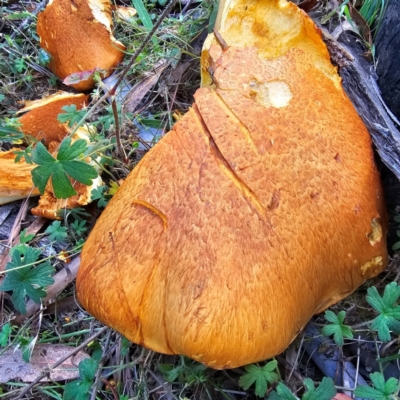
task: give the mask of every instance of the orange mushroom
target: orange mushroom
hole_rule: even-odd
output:
[[[214,368],[231,368],[269,358],[283,351],[312,316],[352,293],[358,286],[384,269],[387,263],[386,235],[387,221],[379,175],[375,166],[369,134],[342,88],[318,29],[309,17],[293,4],[284,0],[228,0],[220,6],[217,28],[221,35],[207,39],[202,57],[204,87],[196,92],[193,106],[171,131],[151,149],[128,177],[102,214],[84,247],[77,282],[78,297],[82,305],[99,320],[117,330],[134,342],[161,353],[183,354]]]
[[[43,140],[46,146],[50,146],[53,141],[59,144],[68,133],[67,127],[60,122],[57,118],[59,114],[63,112],[62,107],[69,105],[74,105],[80,110],[88,101],[88,96],[84,94],[73,94],[60,91],[56,93],[39,100],[29,101],[25,101],[25,107],[18,111],[18,113],[25,113],[19,119],[23,133],[34,137],[39,140]]]
[[[38,190],[34,186],[32,181],[31,172],[37,165],[29,164],[22,160],[17,163],[15,161],[16,155],[14,152],[20,149],[15,148],[4,152],[0,152],[0,205],[31,196],[36,196],[40,194]]]
[[[91,194],[93,190],[104,184],[100,176],[97,176],[92,182],[90,186],[81,183],[72,179],[71,182],[76,192],[76,194],[66,199],[60,199],[55,196],[51,182],[48,183],[43,194],[41,196],[37,207],[31,209],[32,214],[55,220],[61,220],[63,216],[59,213],[64,209],[70,209],[87,205],[92,201]],[[72,137],[72,142],[81,139],[86,140],[89,144],[89,132],[85,127],[80,127]],[[92,163],[89,157],[86,160],[87,163]],[[93,163],[95,169],[97,165]],[[53,153],[56,153],[56,148]]]
[[[111,6],[109,0],[76,0],[72,2],[68,0],[51,0],[43,12],[38,15],[37,32],[40,37],[40,45],[51,55],[50,68],[59,78],[63,79],[72,74],[100,69],[105,70],[108,77],[114,67],[123,60],[125,46],[114,38],[112,31]],[[76,89],[82,91],[90,89],[95,85],[93,79],[89,78],[72,85]]]
[[[81,94],[70,94],[63,91],[39,100],[25,102],[25,107],[18,112],[27,112],[19,120],[23,132],[43,141],[51,153],[56,153],[63,138],[71,133],[67,125],[59,122],[57,118],[64,106],[74,104],[78,109],[83,107],[87,101],[88,96]],[[16,154],[12,151],[0,153],[0,189],[0,204],[23,198],[32,195],[40,195],[39,191],[33,186],[31,171],[38,166],[34,164],[27,164],[23,161],[15,163]],[[56,199],[50,182],[46,188],[45,193],[40,197],[38,206],[31,210],[33,214],[51,219],[61,219],[60,210],[65,208],[69,209],[86,205],[91,202],[91,193],[94,188],[102,185],[102,180],[99,175],[89,187],[74,180],[73,184],[77,194],[67,199]],[[89,142],[89,131],[81,126],[72,137],[72,140],[84,139]]]

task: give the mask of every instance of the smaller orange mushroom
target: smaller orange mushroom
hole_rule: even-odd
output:
[[[60,199],[55,196],[51,182],[48,183],[42,196],[40,197],[38,206],[31,210],[32,214],[46,218],[60,220],[62,216],[59,211],[63,209],[70,209],[84,206],[90,203],[92,190],[104,184],[100,176],[97,176],[92,182],[90,186],[81,183],[71,179],[71,182],[76,192],[76,194],[66,199]],[[86,128],[80,127],[72,137],[72,140],[75,141],[79,139],[83,139],[89,142],[89,133]],[[88,157],[85,162],[91,163]],[[51,152],[54,154],[56,150]]]
[[[23,160],[16,163],[15,161],[16,155],[14,152],[19,149],[15,148],[4,152],[0,152],[0,205],[31,196],[35,196],[39,195],[38,189],[34,187],[32,180],[31,171],[37,166],[33,164],[28,164]]]
[[[107,0],[76,0],[72,2],[68,0],[51,0],[45,10],[38,15],[37,32],[40,37],[40,45],[51,55],[50,68],[59,78],[64,79],[71,74],[98,69],[105,70],[107,77],[115,66],[123,60],[125,46],[114,38],[112,32],[111,3]],[[70,86],[81,91],[92,89],[94,85],[94,79],[88,78]]]
[[[88,96],[84,94],[75,94],[59,91],[59,92],[39,100],[29,101],[25,101],[25,107],[17,112],[20,113],[26,113],[18,119],[21,124],[21,130],[24,134],[32,136],[39,140],[43,140],[46,146],[50,146],[50,143],[55,142],[60,143],[68,133],[67,129],[57,118],[59,114],[63,112],[62,107],[73,104],[79,109],[83,108],[88,101]]]

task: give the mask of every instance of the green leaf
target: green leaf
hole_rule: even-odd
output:
[[[182,371],[182,366],[173,367],[172,365],[168,364],[159,364],[157,367],[158,369],[162,374],[165,380],[169,383],[171,383],[175,381],[179,376],[179,375]]]
[[[385,382],[383,374],[376,372],[369,375],[374,388],[367,386],[361,386],[357,387],[355,391],[355,395],[362,398],[374,400],[393,400],[393,395],[399,391],[399,384],[398,380],[394,378],[390,378]]]
[[[304,384],[307,388],[306,392],[301,399],[306,400],[331,400],[337,393],[332,379],[324,377],[316,390],[314,387],[314,384],[311,379],[307,378],[304,380]]]
[[[87,143],[84,139],[80,139],[76,141],[71,145],[71,139],[70,137],[66,137],[61,143],[58,152],[57,156],[57,160],[61,161],[62,160],[72,160],[84,153],[87,147]]]
[[[18,247],[12,252],[11,261],[6,266],[6,275],[4,281],[0,286],[0,290],[7,291],[13,291],[11,299],[16,309],[22,314],[26,314],[25,303],[25,298],[29,296],[35,303],[40,303],[41,299],[46,296],[46,290],[47,286],[55,282],[51,276],[55,271],[49,262],[42,263],[35,267],[25,265],[36,263],[41,253],[40,250],[24,245]],[[15,269],[19,267],[25,267],[23,268]]]
[[[85,227],[86,223],[85,219],[80,221],[76,220],[71,224],[71,227],[75,233],[75,234],[79,236],[83,235],[83,233],[87,231],[87,227]]]
[[[269,400],[297,400],[297,397],[294,395],[292,393],[287,386],[285,386],[281,381],[277,386],[275,391],[271,392],[270,397],[269,395]]]
[[[97,177],[98,174],[94,167],[90,165],[80,161],[62,161],[61,164],[65,172],[71,177],[76,180],[86,185],[91,185],[93,179]]]
[[[340,311],[337,315],[328,309],[325,313],[325,319],[333,324],[329,324],[323,327],[322,332],[325,336],[329,336],[333,335],[335,343],[339,346],[343,346],[344,342],[344,337],[351,339],[353,338],[353,333],[351,327],[343,324],[346,315],[345,311]]]
[[[396,305],[400,296],[400,286],[395,282],[386,285],[382,298],[379,294],[375,286],[368,289],[366,298],[368,302],[379,314],[373,321],[370,329],[377,330],[379,339],[385,342],[391,341],[390,329],[396,334],[400,334],[400,306]]]
[[[92,359],[86,359],[79,363],[79,374],[82,380],[91,381],[93,381],[95,377],[98,367],[98,362],[97,362],[91,358]]]
[[[27,228],[26,228],[22,230],[19,236],[21,245],[22,244],[25,244],[32,240],[35,236],[34,234],[27,234]]]
[[[73,105],[67,105],[61,108],[64,112],[59,114],[57,118],[61,123],[68,123],[68,127],[72,127],[73,125],[77,123],[85,116],[86,112],[85,110],[77,110],[77,108],[75,104],[71,104]]]
[[[245,390],[249,389],[255,382],[255,392],[257,396],[261,397],[265,396],[266,392],[268,388],[268,383],[275,383],[278,379],[278,375],[274,371],[278,365],[276,360],[270,362],[263,367],[253,364],[248,365],[244,367],[247,373],[241,376],[239,380],[239,385]]]
[[[58,243],[62,242],[63,240],[67,238],[68,234],[67,232],[67,228],[61,226],[61,222],[59,221],[55,221],[46,229],[45,233],[49,234],[49,239],[50,241],[54,241]]]
[[[52,182],[55,198],[68,198],[76,194],[76,192],[73,187],[67,175],[64,171],[62,163],[54,163],[53,168],[52,178]]]
[[[25,71],[27,67],[27,66],[23,58],[19,58],[21,59],[17,59],[14,61],[14,65],[17,71],[17,72],[21,73]]]
[[[3,347],[7,346],[11,332],[11,328],[10,323],[6,323],[5,326],[4,324],[0,333],[0,346]]]
[[[70,382],[65,385],[64,395],[63,400],[88,400],[90,389],[93,384],[97,371],[99,367],[99,362],[93,355],[92,358],[83,360],[78,365],[80,379]]]
[[[139,17],[142,22],[144,27],[149,31],[152,29],[153,25],[150,16],[147,11],[145,6],[144,5],[142,0],[132,0],[133,5],[137,12]]]
[[[81,139],[71,144],[71,140],[68,136],[61,143],[56,160],[40,142],[32,152],[32,158],[35,163],[39,165],[32,172],[33,182],[42,194],[44,193],[46,186],[50,179],[53,187],[54,193],[57,198],[68,198],[76,194],[76,193],[70,181],[70,178],[86,185],[92,185],[92,180],[98,176],[98,174],[94,167],[84,162],[74,159],[84,153],[87,148],[86,140]]]
[[[98,187],[93,189],[91,193],[91,200],[93,201],[98,200],[98,207],[105,207],[108,203],[111,197],[107,193],[108,187],[106,186],[100,186]]]
[[[38,61],[40,65],[45,66],[50,63],[51,59],[51,55],[45,50],[43,49],[39,49],[38,54]]]
[[[14,142],[20,140],[24,138],[24,134],[15,127],[9,126],[8,126],[1,121],[0,122],[0,139],[1,141],[10,142]]]
[[[33,161],[31,155],[33,143],[23,150],[16,150],[12,152],[16,155],[15,162],[16,163],[20,162],[23,158],[27,164],[33,164]]]
[[[40,165],[44,165],[55,161],[54,157],[48,152],[44,145],[40,142],[38,142],[35,148],[32,153],[32,159],[35,164]]]

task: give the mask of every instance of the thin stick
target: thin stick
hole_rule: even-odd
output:
[[[115,96],[113,96],[111,102],[115,123],[115,130],[117,145],[119,156],[123,159],[123,163],[127,163],[127,157],[121,143],[120,131],[119,120],[118,112],[116,102]]]
[[[152,38],[154,34],[161,24],[162,22],[170,12],[177,2],[179,0],[172,0],[170,4],[165,9],[155,24],[142,43],[132,56],[130,61],[121,74],[113,88],[109,91],[113,95],[133,65],[137,58],[141,53]]]
[[[104,327],[99,330],[77,347],[70,353],[60,359],[55,363],[48,369],[44,371],[32,382],[22,390],[18,396],[13,399],[16,400],[22,399],[25,394],[26,394],[49,373],[50,370],[57,367],[84,348],[92,341],[106,331],[110,327]]]

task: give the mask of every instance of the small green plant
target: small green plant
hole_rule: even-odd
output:
[[[319,388],[315,388],[314,383],[311,379],[307,378],[303,381],[306,390],[301,399],[304,400],[330,400],[337,394],[334,384],[333,379],[324,377],[322,380],[318,387]],[[280,382],[277,386],[275,391],[272,392],[269,397],[270,400],[298,400],[298,398],[291,392],[287,386]]]
[[[25,244],[31,241],[35,236],[34,234],[27,234],[27,230],[26,228],[21,231],[19,236],[20,242],[21,244]]]
[[[333,311],[327,310],[325,313],[325,319],[331,323],[324,326],[322,330],[323,335],[329,336],[333,335],[334,342],[339,346],[343,346],[344,342],[344,338],[353,339],[353,333],[351,327],[343,323],[346,316],[346,311],[340,311],[337,316]]]
[[[78,140],[71,144],[71,138],[65,137],[61,143],[56,158],[51,155],[40,141],[32,152],[32,159],[38,166],[32,172],[33,182],[38,189],[43,194],[46,186],[50,179],[53,187],[56,198],[68,198],[76,194],[69,179],[69,177],[86,185],[91,185],[93,179],[97,177],[98,173],[94,167],[78,159],[87,149],[87,145],[86,141],[82,139]]]
[[[383,296],[380,296],[375,286],[368,289],[366,299],[367,301],[379,314],[373,321],[370,328],[378,332],[378,338],[385,342],[391,341],[390,329],[396,334],[400,334],[400,306],[397,305],[400,295],[400,286],[395,282],[391,282],[390,284],[386,285]]]
[[[86,112],[84,109],[78,110],[75,104],[71,104],[73,105],[67,105],[61,108],[64,112],[59,114],[57,118],[61,123],[68,123],[68,127],[72,128],[71,127],[76,124],[85,116]]]
[[[11,327],[10,323],[5,323],[7,324],[4,324],[0,333],[0,347],[4,347],[7,346],[11,332]]]
[[[97,200],[97,204],[99,208],[102,208],[106,206],[110,200],[112,196],[109,192],[109,188],[105,185],[93,189],[91,193],[91,198],[92,202]]]
[[[387,1],[383,0],[364,0],[361,7],[359,11],[371,29],[374,33],[374,37],[378,30],[383,19],[384,15],[386,9]]]
[[[3,121],[0,121],[0,141],[7,142],[17,142],[23,139],[24,138],[24,134],[19,130],[18,131],[18,127],[12,125],[7,122]]]
[[[206,367],[202,364],[196,362],[185,357],[181,356],[181,362],[176,366],[168,364],[159,364],[157,367],[162,374],[165,380],[170,383],[177,381],[184,382],[190,385],[196,383],[201,383],[206,381],[207,377],[205,373]]]
[[[255,383],[255,394],[260,397],[265,396],[268,388],[268,384],[275,383],[278,379],[278,375],[275,371],[277,367],[277,360],[272,360],[262,367],[257,364],[251,364],[244,367],[247,373],[241,376],[239,380],[239,385],[245,390],[249,389]]]
[[[17,58],[14,62],[15,69],[16,69],[18,73],[20,73],[24,72],[27,68],[27,66],[23,58]]]
[[[6,264],[6,275],[4,281],[0,286],[0,290],[13,292],[11,299],[16,309],[22,314],[26,314],[25,301],[26,297],[31,298],[35,303],[40,303],[42,297],[46,297],[46,287],[54,282],[52,276],[55,271],[48,261],[44,262],[37,261],[41,254],[40,249],[36,249],[26,245],[21,245],[14,248],[12,252],[11,261]]]
[[[49,235],[49,240],[51,241],[55,241],[56,243],[60,243],[67,238],[68,235],[67,230],[68,229],[63,226],[61,226],[61,222],[59,221],[53,221],[51,225],[46,229],[45,233]]]
[[[382,373],[375,372],[369,375],[372,383],[374,387],[366,386],[358,386],[355,390],[355,396],[365,399],[378,400],[393,400],[397,398],[396,395],[400,389],[398,380],[394,378],[389,378],[386,382]]]
[[[63,400],[87,400],[89,397],[89,393],[92,386],[94,382],[99,365],[102,354],[101,349],[95,351],[90,359],[86,359],[80,362],[78,367],[79,371],[79,375],[80,379],[70,382],[65,385],[64,395]]]
[[[75,220],[70,226],[70,227],[73,231],[75,235],[80,236],[81,236],[87,231],[87,227],[85,226],[87,221],[83,220]]]

